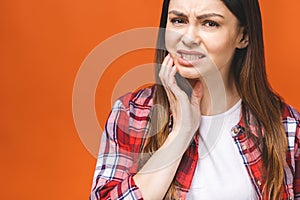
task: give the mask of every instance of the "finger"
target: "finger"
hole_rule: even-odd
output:
[[[173,64],[173,60],[171,57],[170,61],[167,66],[165,72],[164,76],[165,82],[165,88],[168,96],[170,100],[175,99],[175,97],[173,93],[172,88],[174,88],[174,85],[176,85],[175,75],[177,71],[176,67]]]
[[[169,53],[165,58],[161,66],[161,68],[159,73],[159,77],[163,86],[164,86],[166,93],[171,104],[175,99],[174,95],[170,90],[170,86],[168,82],[169,80],[169,76],[173,63],[173,61]]]
[[[161,81],[163,85],[166,88],[164,89],[169,89],[170,87],[169,81],[170,77],[171,70],[173,65],[173,60],[170,55],[169,57],[164,60],[167,61],[163,63],[162,70],[160,76]]]
[[[183,93],[180,92],[183,92],[179,87],[177,82],[175,76],[177,72],[177,70],[176,66],[174,66],[170,69],[170,73],[168,79],[168,84],[171,90],[175,95],[179,95]]]
[[[164,67],[163,77],[166,81],[167,82],[168,82],[170,75],[173,64],[173,58],[170,56],[167,60],[167,62],[165,66]]]
[[[170,58],[170,54],[168,54],[164,59],[162,65],[161,63],[161,67],[159,73],[159,77],[163,84],[164,84],[165,80],[165,73],[167,66],[167,65],[169,62]]]
[[[166,78],[166,91],[168,96],[170,100],[175,99],[174,93],[173,91],[174,87],[176,87],[177,86],[175,78],[175,74],[177,73],[177,70],[175,66],[172,66],[169,70],[169,72],[164,75],[168,76]]]
[[[176,82],[175,76],[177,72],[177,69],[175,65],[174,64],[170,70],[169,79],[169,83],[171,84],[175,84]]]
[[[203,95],[203,86],[201,81],[199,80],[197,81],[196,82],[193,87],[191,98],[191,103],[192,105],[196,105],[199,106],[200,104],[201,99]]]

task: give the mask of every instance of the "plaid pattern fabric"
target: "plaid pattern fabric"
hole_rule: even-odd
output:
[[[153,103],[153,98],[154,86],[140,90],[135,93],[130,93],[117,100],[112,109],[103,132],[100,147],[90,198],[92,200],[101,199],[138,200],[143,198],[139,189],[132,178],[139,171],[138,164],[142,149],[144,144],[149,123],[149,116]],[[282,190],[284,200],[293,199],[300,199],[300,147],[299,149],[300,133],[299,114],[296,110],[289,106],[285,106],[282,117],[282,122],[285,129],[288,141],[288,145],[285,172],[285,178]],[[264,183],[261,172],[263,167],[262,156],[256,144],[248,134],[246,134],[243,119],[232,129],[232,137],[244,161],[244,164],[258,196],[258,199],[263,199],[262,194]],[[198,159],[198,138],[197,134],[186,151],[183,156],[175,177],[180,186],[177,188],[180,199],[185,199],[190,187]],[[247,119],[251,120],[251,113],[247,112]],[[252,132],[255,136],[255,127],[250,126]]]

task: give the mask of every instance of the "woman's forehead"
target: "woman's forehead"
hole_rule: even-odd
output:
[[[170,0],[169,9],[170,10],[175,9],[179,10],[183,12],[207,12],[224,12],[229,11],[223,2],[224,1],[218,0]]]

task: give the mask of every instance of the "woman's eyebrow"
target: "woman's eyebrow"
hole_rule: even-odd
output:
[[[172,14],[176,15],[180,17],[187,17],[187,15],[181,12],[174,10],[172,10],[168,12],[168,14]]]
[[[216,13],[209,13],[205,14],[202,15],[198,16],[197,15],[197,19],[203,19],[211,17],[218,17],[223,18],[225,17],[221,15]]]
[[[208,13],[206,14],[200,15],[196,17],[198,20],[199,20],[211,17],[219,17],[223,18],[225,17],[221,15],[216,13]],[[169,11],[169,14],[173,14],[178,16],[181,17],[187,17],[187,15],[179,11],[173,10]]]

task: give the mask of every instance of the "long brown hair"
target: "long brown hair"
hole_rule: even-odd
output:
[[[280,199],[284,180],[285,155],[287,146],[286,136],[281,121],[281,106],[282,102],[280,96],[273,91],[267,79],[265,64],[264,49],[264,44],[262,30],[262,25],[260,9],[258,0],[222,0],[227,7],[237,18],[242,26],[245,27],[245,33],[249,38],[248,48],[236,50],[231,68],[235,81],[236,87],[242,100],[242,110],[246,129],[249,128],[249,123],[245,116],[247,108],[253,115],[257,123],[257,126],[261,127],[257,140],[259,144],[262,154],[263,164],[262,174],[265,174],[264,180],[263,198],[275,200]],[[167,22],[169,4],[170,0],[164,0],[162,10],[157,45],[155,61],[156,65],[156,78],[157,84],[155,87],[154,100],[154,104],[162,105],[154,108],[150,117],[149,136],[143,150],[144,153],[154,152],[163,144],[169,133],[170,111],[168,99],[165,91],[158,76],[160,65],[168,52],[165,47],[165,29]],[[174,178],[164,199],[176,199],[176,182]],[[250,137],[256,138],[249,132]],[[175,78],[180,79],[180,75]]]

